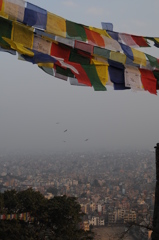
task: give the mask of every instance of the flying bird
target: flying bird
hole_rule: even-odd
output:
[[[67,128],[66,130],[63,132],[67,132]]]
[[[88,139],[85,139],[85,141],[88,141]]]

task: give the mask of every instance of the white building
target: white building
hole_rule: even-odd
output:
[[[92,220],[89,220],[89,225],[98,226],[99,226],[99,217],[94,216],[90,219]]]
[[[89,220],[89,225],[98,226],[104,226],[105,224],[105,220],[102,218],[96,216],[92,216],[91,220]]]

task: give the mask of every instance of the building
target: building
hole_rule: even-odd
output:
[[[119,221],[124,219],[124,217],[127,212],[125,209],[118,209],[117,213],[117,217]]]
[[[136,222],[136,212],[134,211],[130,211],[130,212],[124,215],[124,223],[131,222]]]
[[[108,225],[111,225],[117,222],[117,212],[111,212],[113,213],[108,213]]]
[[[89,225],[89,221],[88,220],[84,220],[86,221],[83,221],[83,227],[84,231],[89,231],[90,229]]]
[[[105,225],[105,221],[104,218],[96,216],[92,216],[91,220],[89,220],[89,225],[98,226],[104,226]]]
[[[98,226],[99,226],[99,217],[93,216],[92,217],[90,221],[89,219],[89,225]]]

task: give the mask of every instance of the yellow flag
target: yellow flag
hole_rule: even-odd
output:
[[[94,59],[92,59],[91,62],[91,64],[94,64],[99,78],[101,82],[103,85],[104,86],[105,86],[108,80],[108,68],[109,64],[105,62],[100,62]]]
[[[124,64],[126,63],[126,55],[118,52],[111,51],[110,56],[109,60],[110,59]]]
[[[33,43],[34,37],[33,28],[29,27],[26,26],[16,22],[13,22],[13,28],[12,39],[13,41],[21,44],[25,47],[32,49],[33,47]]]
[[[89,29],[98,33],[101,35],[111,38],[110,36],[106,31],[106,30],[101,29],[89,26]]]
[[[145,53],[144,53],[133,48],[131,48],[133,54],[134,60],[133,62],[137,64],[139,64],[143,66],[146,66],[146,58]]]
[[[66,37],[66,20],[63,18],[49,12],[47,12],[47,20],[46,31],[55,35],[63,37]]]
[[[3,38],[11,47],[11,48],[15,50],[21,54],[24,54],[29,56],[32,57],[34,56],[34,53],[26,48],[21,44],[13,41],[10,39],[3,37]]]
[[[159,38],[154,38],[158,43],[159,43]]]
[[[54,66],[54,64],[52,63],[39,63],[38,66],[41,67],[53,68]]]
[[[8,18],[8,15],[4,12],[4,8],[5,4],[3,0],[1,8],[0,15],[1,16],[5,18]]]

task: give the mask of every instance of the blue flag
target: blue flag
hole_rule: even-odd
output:
[[[27,5],[25,9],[24,18],[23,23],[29,26],[33,26],[41,29],[46,29],[47,17],[47,11],[39,7],[27,2]]]

